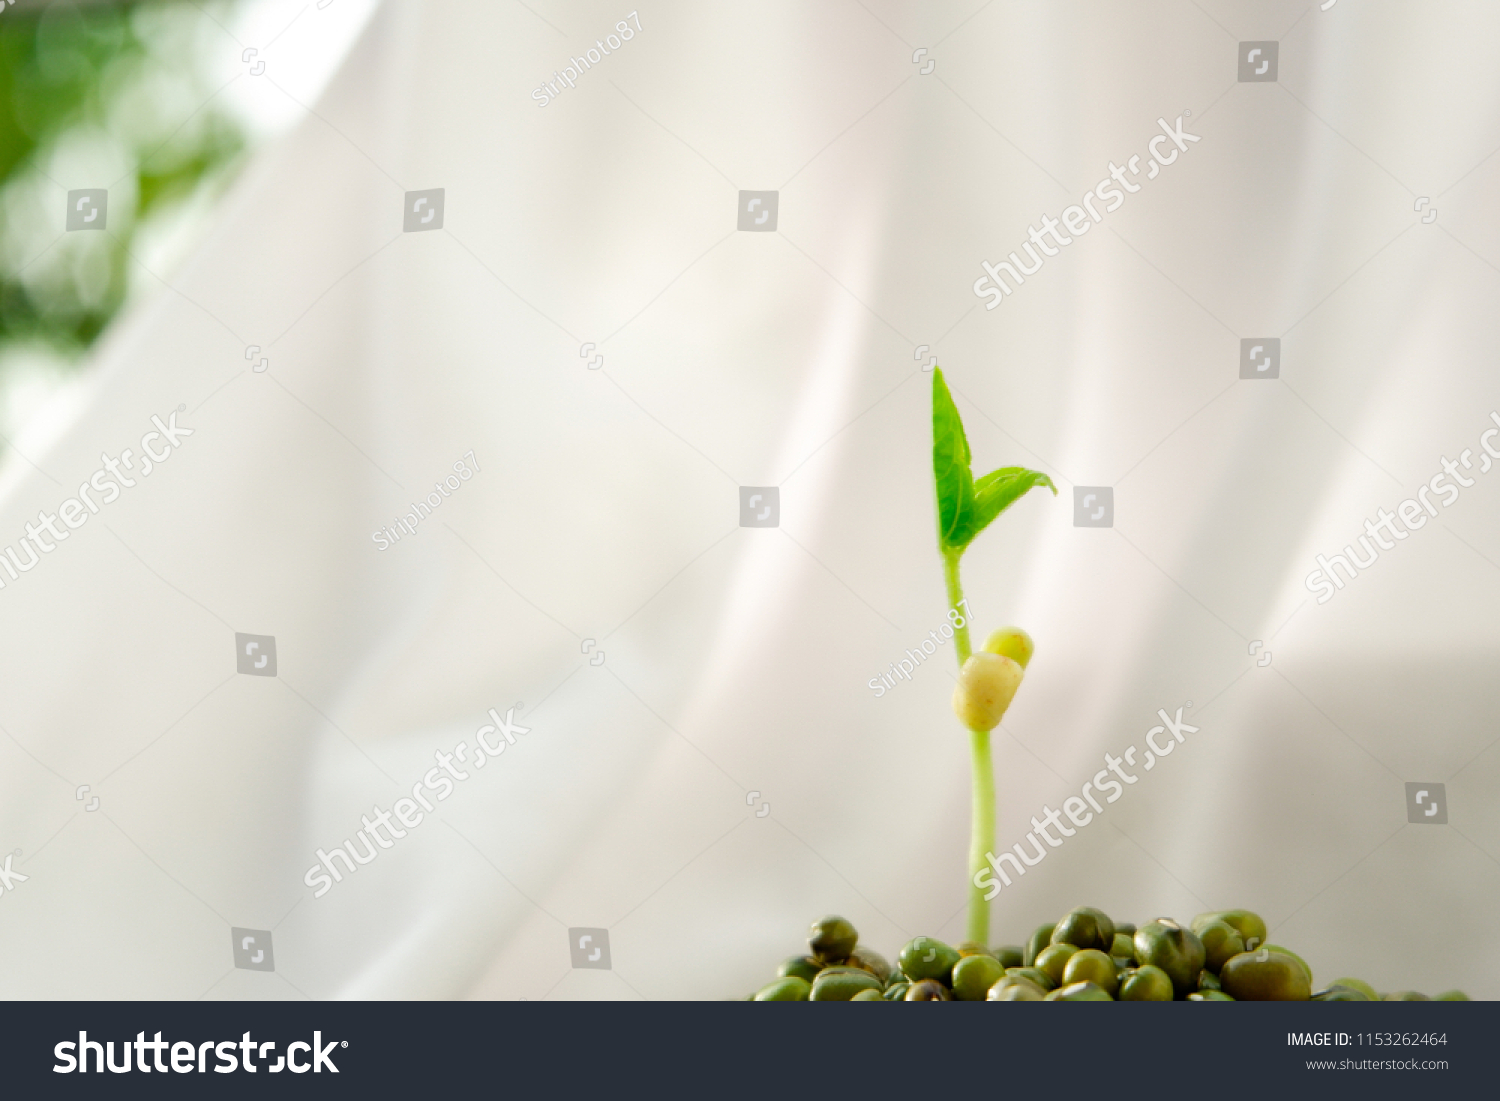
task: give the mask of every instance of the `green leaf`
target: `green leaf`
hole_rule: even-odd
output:
[[[934,368],[932,412],[933,426],[933,464],[938,513],[938,531],[940,544],[944,549],[961,548],[969,541],[958,536],[970,525],[975,503],[973,482],[970,467],[971,455],[960,416],[943,378],[941,368]]]
[[[975,508],[973,518],[973,530],[969,537],[970,541],[1002,512],[1028,491],[1042,485],[1057,495],[1057,489],[1049,477],[1043,473],[1021,467],[1007,467],[995,470],[974,483]]]
[[[935,369],[933,384],[933,456],[935,484],[937,496],[940,546],[945,551],[961,552],[1002,512],[1031,489],[1042,485],[1057,494],[1057,488],[1046,474],[1022,467],[1002,467],[974,482],[970,468],[971,456],[961,419],[939,369]]]

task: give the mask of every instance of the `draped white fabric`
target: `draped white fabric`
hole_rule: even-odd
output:
[[[400,0],[385,5],[309,117],[246,171],[209,240],[152,300],[105,336],[76,417],[43,452],[6,456],[0,537],[25,562],[23,535],[171,414],[193,434],[84,521],[26,571],[0,572],[0,853],[21,850],[0,904],[6,998],[717,998],[753,991],[823,913],[844,913],[887,956],[914,934],[962,940],[969,808],[968,740],[951,713],[952,643],[877,696],[870,683],[946,622],[931,489],[929,359],[937,356],[965,419],[977,473],[1018,463],[1048,472],[1060,494],[1028,494],[973,545],[962,575],[980,632],[1014,621],[1033,633],[1037,656],[995,742],[999,848],[1009,849],[1132,745],[1137,779],[994,900],[994,944],[1086,903],[1129,921],[1249,906],[1323,978],[1353,973],[1383,988],[1500,995],[1500,963],[1486,920],[1500,902],[1496,648],[1500,606],[1500,475],[1479,472],[1496,386],[1500,10],[1461,4],[1300,3],[643,5],[636,15],[604,5]],[[1137,190],[1062,247],[991,311],[974,280],[1097,185],[1115,165]],[[1376,528],[1392,547],[1320,605],[1305,577],[1405,501],[1468,449],[1467,487],[1416,528]],[[371,848],[361,822],[417,790],[463,741],[451,795]],[[378,855],[315,896],[317,856],[346,841]],[[779,488],[779,527],[741,527],[739,486]],[[493,710],[530,730],[476,769],[475,738]],[[274,972],[234,966],[232,928],[272,932]],[[777,192],[775,232],[736,230],[739,191]],[[236,672],[237,632],[275,638],[275,677]],[[1240,378],[1241,338],[1279,338],[1278,378]],[[1113,488],[1113,527],[1074,526],[1076,486]],[[1239,42],[1277,41],[1276,80],[1236,80]],[[406,192],[441,188],[442,229],[403,232]],[[1145,771],[1146,734],[1181,707],[1193,731]],[[610,969],[572,966],[571,928],[607,930]],[[543,107],[531,93],[599,41],[609,50]],[[1447,824],[1408,821],[1407,783],[1442,789]],[[383,551],[371,536],[411,511],[421,522]]]

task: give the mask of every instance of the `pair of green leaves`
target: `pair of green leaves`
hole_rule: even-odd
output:
[[[938,512],[938,527],[940,546],[944,553],[961,554],[983,529],[1016,500],[1034,487],[1044,486],[1058,493],[1050,478],[1043,473],[1022,467],[1006,467],[995,470],[975,481],[970,470],[971,454],[959,413],[939,369],[935,369],[933,380],[933,460]]]

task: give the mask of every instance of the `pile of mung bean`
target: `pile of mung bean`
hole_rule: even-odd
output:
[[[1292,950],[1266,942],[1265,921],[1247,909],[1200,913],[1188,926],[1164,917],[1140,926],[1114,922],[1099,909],[1084,906],[1070,911],[1059,922],[1037,927],[1026,944],[990,948],[969,942],[954,947],[930,937],[916,937],[901,950],[894,968],[876,952],[859,944],[858,933],[846,919],[833,915],[812,923],[807,954],[790,957],[779,966],[776,979],[749,998],[760,1001],[1219,1001],[1252,1000],[1380,1001],[1469,1000],[1460,990],[1432,997],[1411,991],[1380,994],[1360,979],[1339,978],[1317,989],[1310,966]]]

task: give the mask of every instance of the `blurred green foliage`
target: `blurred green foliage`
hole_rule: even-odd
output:
[[[205,33],[221,33],[200,3],[162,1],[78,4],[71,0],[56,0],[39,8],[0,8],[0,348],[41,343],[63,359],[76,359],[104,328],[138,282],[153,282],[169,273],[146,273],[138,237],[179,210],[205,185],[225,179],[247,139],[240,121],[216,100],[216,80],[203,63]],[[105,232],[64,232],[67,190],[85,187],[109,188],[108,224]]]

